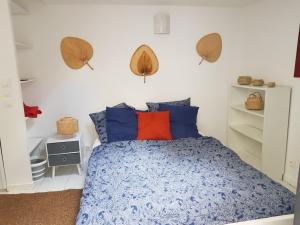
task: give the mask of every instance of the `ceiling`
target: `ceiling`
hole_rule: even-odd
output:
[[[175,5],[196,6],[226,6],[231,7],[248,5],[256,2],[260,0],[40,0],[47,4],[88,4],[117,5]]]

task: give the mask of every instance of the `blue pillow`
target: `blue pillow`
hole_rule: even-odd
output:
[[[154,112],[159,110],[159,104],[175,105],[180,106],[190,106],[190,98],[188,98],[186,99],[177,101],[165,102],[156,103],[148,102],[146,104],[148,108],[148,109],[150,112]]]
[[[170,118],[171,130],[173,139],[185,138],[190,137],[198,137],[201,135],[199,135],[196,123],[197,121],[198,107],[188,106],[178,106],[163,104],[159,104],[159,111],[170,111]]]
[[[107,143],[108,141],[106,127],[106,112],[105,110],[103,111],[89,114],[89,115],[93,122],[95,126],[96,131],[99,137],[100,142],[103,143]],[[124,103],[121,103],[112,107],[117,108],[133,108]]]
[[[107,107],[106,110],[106,124],[107,130],[108,142],[122,141],[129,140],[136,140],[137,136],[137,118],[135,110],[128,108],[111,108]]]

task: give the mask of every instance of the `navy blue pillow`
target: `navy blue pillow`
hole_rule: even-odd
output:
[[[148,109],[150,112],[154,112],[159,110],[159,104],[175,105],[180,106],[190,106],[191,102],[190,104],[191,99],[189,98],[186,99],[177,101],[165,102],[155,103],[151,102],[147,102],[146,104],[148,108]]]
[[[108,142],[122,141],[129,140],[136,140],[137,136],[137,118],[135,110],[128,108],[111,108],[107,107],[106,110],[106,128],[108,140]]]
[[[159,111],[170,111],[170,118],[171,130],[173,139],[185,138],[190,137],[198,137],[201,135],[199,135],[196,123],[197,121],[198,107],[188,106],[179,106],[163,104],[159,104]]]

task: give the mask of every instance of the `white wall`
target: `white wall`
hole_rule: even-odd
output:
[[[239,14],[239,8],[190,7],[126,6],[73,5],[53,5],[49,6],[35,4],[30,7],[31,15],[15,17],[14,22],[17,38],[26,40],[34,45],[34,49],[24,51],[19,54],[19,67],[22,72],[21,76],[32,75],[37,77],[37,82],[24,88],[25,100],[28,105],[39,105],[43,111],[41,117],[35,120],[29,121],[30,136],[44,136],[55,132],[55,121],[62,116],[70,115],[79,119],[81,131],[83,131],[87,142],[91,140],[89,130],[91,122],[87,114],[104,109],[106,105],[112,106],[123,101],[136,107],[145,108],[145,101],[161,101],[176,100],[191,97],[193,105],[200,106],[199,115],[199,126],[201,131],[208,135],[214,136],[222,141],[226,141],[227,105],[227,98],[228,86],[239,75],[240,55],[240,45]],[[92,71],[87,67],[77,71],[69,69],[64,63],[61,57],[59,48],[61,39],[67,35],[79,36],[89,41],[94,46],[94,56],[90,63],[96,70]],[[143,43],[150,45],[156,53],[160,63],[160,69],[157,75],[147,78],[147,83],[143,85],[143,79],[133,75],[129,68],[130,58],[135,49]],[[219,32],[222,36],[224,44],[222,56],[216,64],[204,63],[198,66],[200,59],[195,50],[195,45],[199,38],[210,32]],[[164,10],[171,15],[171,35],[153,35],[153,14]]]
[[[37,3],[30,5],[31,15],[14,17],[14,24],[17,39],[28,41],[34,45],[33,49],[18,53],[19,65],[22,77],[35,76],[39,80],[34,84],[23,87],[25,102],[32,105],[38,104],[44,112],[40,118],[28,122],[29,136],[46,136],[55,132],[55,121],[62,116],[71,115],[79,119],[81,130],[84,134],[88,145],[92,138],[92,124],[87,114],[104,109],[106,105],[113,105],[123,101],[143,109],[145,101],[174,100],[191,97],[193,105],[200,105],[199,118],[199,129],[206,134],[214,136],[224,142],[226,138],[227,106],[228,87],[239,74],[249,74],[282,84],[291,85],[293,89],[286,172],[285,179],[295,186],[300,158],[299,147],[300,120],[297,116],[300,112],[299,104],[300,96],[300,80],[293,77],[299,22],[299,0],[282,1],[263,0],[258,3],[242,8],[233,8],[157,6],[111,6],[89,5],[54,5],[48,6]],[[85,68],[75,71],[66,67],[60,55],[59,46],[61,38],[68,35],[79,36],[89,41],[94,47],[94,56],[90,63],[94,66],[95,72]],[[157,54],[161,66],[157,75],[148,78],[144,86],[142,79],[132,75],[129,66],[130,58],[135,49],[142,43],[149,44]],[[200,37],[211,32],[219,32],[223,38],[223,52],[219,61],[214,64],[205,63],[198,67],[199,58],[195,50],[195,44]],[[171,17],[171,35],[153,35],[152,16],[158,11],[167,11]]]
[[[0,2],[0,25],[1,29],[0,56],[0,136],[6,176],[7,186],[7,190],[12,190],[20,185],[21,185],[23,189],[25,184],[31,185],[32,183],[29,155],[27,152],[26,146],[25,121],[23,115],[23,108],[21,100],[21,95],[19,79],[17,73],[14,41],[11,25],[11,21],[7,1],[5,0]]]
[[[268,81],[275,81],[280,84],[292,86],[293,88],[290,121],[287,160],[285,175],[285,179],[296,187],[297,177],[300,159],[300,141],[299,137],[300,131],[300,80],[293,77],[294,72],[296,51],[300,20],[300,13],[299,15],[300,4],[300,0],[287,0],[283,1],[277,0],[264,0],[256,4],[244,8],[242,12],[243,16],[243,46],[242,51],[243,55],[241,71],[246,74],[250,74]]]

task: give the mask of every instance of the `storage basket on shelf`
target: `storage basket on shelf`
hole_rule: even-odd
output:
[[[250,85],[252,81],[252,80],[251,76],[239,76],[238,79],[238,81],[237,81],[239,85]]]
[[[37,181],[43,178],[46,172],[46,168],[47,160],[45,157],[39,156],[31,156],[30,158],[31,162],[31,166],[32,174],[33,181]]]
[[[246,109],[251,110],[263,110],[264,108],[264,102],[260,93],[258,92],[257,92],[250,94],[248,97],[246,103],[245,101],[245,105]]]
[[[263,86],[264,84],[264,80],[262,79],[255,79],[252,81],[252,85],[255,86]]]

